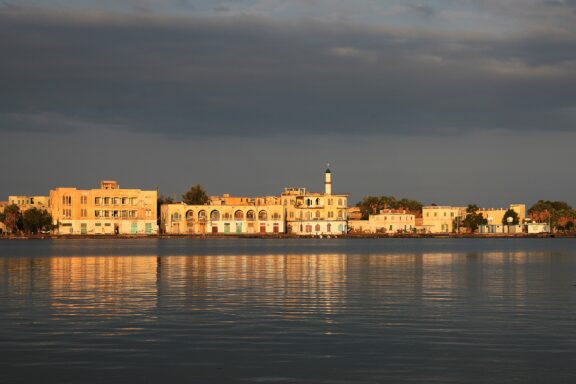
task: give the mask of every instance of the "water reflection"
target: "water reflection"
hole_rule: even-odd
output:
[[[576,260],[573,254],[536,251],[484,252],[434,252],[280,253],[259,255],[181,255],[147,254],[17,257],[0,257],[0,356],[0,382],[30,382],[45,378],[21,373],[32,366],[54,378],[53,382],[141,382],[163,380],[173,382],[366,382],[397,382],[409,375],[412,382],[484,382],[487,366],[499,381],[571,381],[576,341],[576,293],[572,284],[576,277]],[[84,376],[85,370],[97,370],[94,379]]]

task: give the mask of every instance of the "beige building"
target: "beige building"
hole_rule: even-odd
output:
[[[211,197],[209,204],[205,205],[189,205],[182,203],[166,204],[162,205],[160,215],[162,232],[169,234],[254,234],[259,233],[264,234],[285,233],[285,224],[284,210],[277,197],[258,197],[254,198],[242,197],[232,197],[228,195],[220,197]]]
[[[425,233],[451,233],[457,231],[457,222],[455,225],[455,219],[459,216],[461,220],[465,217],[466,211],[466,207],[438,206],[424,206],[422,209],[422,228]]]
[[[347,194],[332,194],[332,175],[330,169],[327,169],[325,173],[325,189],[324,193],[319,193],[309,192],[304,188],[286,188],[281,196],[281,201],[286,213],[287,231],[289,233],[301,235],[340,235],[348,233],[347,218]]]
[[[153,190],[127,189],[121,189],[116,181],[101,181],[101,189],[80,190],[73,188],[57,188],[50,191],[50,209],[54,223],[58,228],[59,234],[119,234],[148,235],[157,233],[157,191]]]
[[[508,209],[515,211],[519,217],[519,224],[523,223],[526,216],[526,209],[525,204],[510,204],[509,208],[483,208],[479,209],[478,213],[482,213],[483,217],[487,219],[489,225],[502,225],[504,216]]]
[[[416,220],[415,215],[403,210],[394,210],[386,209],[380,211],[380,213],[376,215],[370,215],[368,220],[349,220],[348,225],[352,232],[367,233],[410,233],[416,231]]]
[[[23,212],[29,209],[34,208],[40,209],[49,210],[49,196],[28,196],[16,195],[12,195],[8,197],[8,204],[13,204],[18,206],[21,212]]]

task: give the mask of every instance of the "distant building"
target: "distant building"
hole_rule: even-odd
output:
[[[494,225],[496,226],[504,224],[503,221],[506,212],[510,209],[514,211],[518,214],[519,219],[519,223],[523,223],[526,216],[526,209],[525,204],[510,204],[509,208],[481,208],[477,211],[488,221],[488,225]]]
[[[330,169],[326,169],[325,174],[325,193],[309,192],[304,188],[286,188],[281,196],[281,201],[286,211],[287,232],[300,235],[339,235],[348,233],[347,220],[347,194],[332,194],[332,174]]]
[[[100,189],[80,190],[73,188],[57,188],[50,191],[50,210],[53,218],[54,224],[58,225],[58,233],[63,234],[126,234],[141,235],[157,233],[157,191],[153,190],[127,189],[121,189],[116,181],[102,181]]]
[[[465,215],[466,207],[438,206],[424,206],[422,210],[422,228],[425,233],[450,233],[458,231],[458,221],[454,219],[458,218],[462,219]]]
[[[49,204],[49,196],[28,196],[16,195],[8,196],[8,204],[13,204],[18,206],[21,212],[23,212],[29,209],[34,208],[48,210],[50,209]]]
[[[349,220],[348,226],[349,225],[351,232],[368,233],[405,233],[414,232],[416,229],[416,220],[415,215],[404,210],[396,210],[386,209],[380,211],[380,213],[376,215],[370,215],[368,220]]]
[[[161,207],[160,218],[162,232],[168,234],[254,234],[259,233],[264,234],[285,233],[284,209],[277,198],[260,197],[256,198],[236,197],[225,195],[221,197],[211,197],[209,204],[205,205],[189,205],[182,203],[163,204]]]

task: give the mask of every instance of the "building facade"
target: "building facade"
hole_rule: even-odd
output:
[[[426,233],[450,233],[458,231],[458,221],[454,219],[459,217],[462,221],[466,213],[466,207],[438,206],[424,206],[422,209],[422,230]]]
[[[81,190],[74,188],[57,188],[50,191],[50,211],[52,215],[54,224],[58,226],[57,231],[61,234],[76,234],[80,235],[107,234],[149,235],[158,233],[157,220],[157,191],[153,190],[127,189],[121,189],[116,181],[102,181],[100,189]]]
[[[287,233],[302,235],[340,235],[348,233],[347,206],[348,194],[332,194],[332,174],[329,168],[325,173],[325,193],[309,192],[304,188],[285,188],[281,196],[281,203],[285,208],[285,212],[287,227]]]
[[[21,212],[23,212],[29,209],[34,208],[48,210],[50,209],[49,198],[48,196],[30,196],[16,195],[8,196],[8,203],[13,204],[18,206]]]
[[[226,195],[222,198],[211,198],[210,203],[206,205],[188,205],[183,203],[165,204],[161,205],[160,219],[162,232],[168,234],[272,234],[285,232],[285,220],[283,207],[276,201],[272,201],[268,198],[249,198],[231,197]]]
[[[386,209],[380,211],[380,213],[376,215],[370,215],[368,220],[349,220],[348,225],[351,231],[351,232],[366,233],[411,233],[416,231],[416,220],[415,215],[410,213],[405,210],[396,210]]]

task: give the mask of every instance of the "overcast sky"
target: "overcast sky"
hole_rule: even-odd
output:
[[[444,0],[440,1],[326,0],[26,0],[0,1],[0,161],[3,171],[0,199],[10,194],[44,194],[56,186],[96,187],[101,179],[117,179],[123,187],[159,188],[162,194],[179,196],[192,184],[200,183],[212,194],[270,195],[280,193],[284,186],[302,186],[321,191],[326,163],[331,162],[335,192],[350,192],[352,203],[367,195],[395,195],[437,204],[503,206],[515,202],[532,203],[539,199],[560,199],[576,206],[576,0]]]

